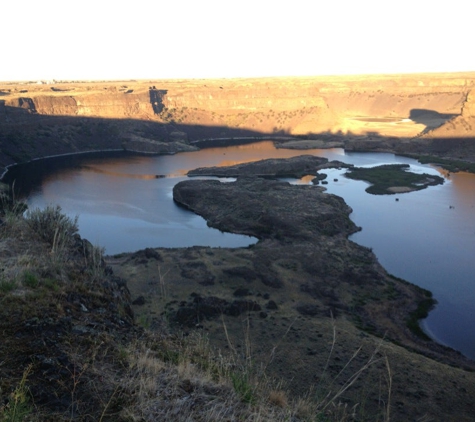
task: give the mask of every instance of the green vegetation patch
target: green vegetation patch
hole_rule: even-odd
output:
[[[17,285],[17,284],[15,280],[9,280],[2,278],[0,278],[0,293],[7,293],[15,289]]]
[[[408,328],[416,335],[424,340],[431,341],[432,339],[424,332],[419,324],[419,320],[427,318],[429,311],[433,309],[437,302],[431,297],[427,297],[419,302],[417,309],[411,313],[409,317],[406,322]]]
[[[29,271],[25,271],[23,275],[23,279],[22,281],[24,285],[32,289],[34,289],[38,287],[39,283],[39,281],[35,274]]]
[[[434,156],[426,155],[422,155],[413,157],[423,164],[431,164],[438,165],[443,168],[449,171],[454,172],[463,171],[468,172],[475,173],[475,163],[459,160],[446,159]]]
[[[433,341],[423,330],[419,324],[420,320],[424,319],[428,317],[429,313],[435,306],[437,302],[433,297],[432,292],[419,286],[414,285],[403,279],[393,275],[389,274],[390,277],[401,282],[405,284],[411,285],[423,295],[423,298],[419,301],[416,309],[412,312],[406,320],[406,325],[412,332],[414,334],[420,338],[427,341]]]
[[[411,167],[407,164],[391,164],[389,165],[383,165],[369,168],[361,167],[350,168],[345,174],[345,177],[357,180],[363,180],[372,184],[365,191],[369,193],[379,195],[400,193],[419,190],[423,189],[429,186],[441,184],[445,181],[442,177],[428,174],[419,174],[407,171]]]

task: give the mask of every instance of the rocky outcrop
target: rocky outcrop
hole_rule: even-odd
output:
[[[44,218],[41,230],[35,229],[19,217],[15,221],[0,225],[0,267],[2,271],[0,297],[0,419],[12,420],[6,415],[9,408],[14,410],[7,415],[14,415],[18,412],[27,410],[25,414],[17,413],[13,418],[19,420],[30,417],[40,420],[62,420],[66,418],[72,420],[100,420],[103,407],[103,397],[113,398],[111,386],[106,380],[106,367],[118,374],[121,370],[118,352],[141,335],[141,330],[134,325],[134,317],[131,307],[130,293],[124,280],[111,274],[110,268],[106,268],[97,250],[90,243],[76,235],[61,231],[61,243],[56,240],[60,225],[58,221],[53,249],[44,236],[52,219]],[[23,378],[27,386],[27,395],[24,399],[23,408],[13,405],[19,403],[13,394],[21,394],[17,383]],[[121,409],[114,404],[115,414]],[[4,209],[0,206],[0,214],[3,218]]]

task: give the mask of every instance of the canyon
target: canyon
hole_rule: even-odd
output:
[[[259,176],[309,173],[342,163],[328,163],[302,156],[295,160],[274,161],[219,169],[240,178],[234,184],[192,180],[175,185],[174,202],[203,216],[212,227],[259,237],[258,244],[245,248],[153,248],[107,257],[98,266],[86,242],[76,238],[68,263],[71,281],[58,278],[56,266],[40,272],[29,263],[34,261],[33,235],[23,227],[14,231],[2,224],[5,275],[19,271],[24,264],[47,290],[38,306],[32,304],[23,317],[22,303],[39,292],[22,280],[23,291],[12,290],[19,311],[4,307],[6,339],[17,347],[22,361],[1,368],[12,379],[20,379],[24,364],[32,354],[38,362],[31,376],[48,407],[53,403],[39,370],[76,366],[76,358],[89,378],[86,348],[100,333],[102,366],[115,364],[113,375],[126,366],[123,352],[133,336],[143,336],[137,323],[165,337],[164,320],[174,335],[192,336],[198,330],[210,339],[211,345],[227,353],[234,348],[246,355],[252,341],[252,356],[297,397],[305,395],[312,386],[327,382],[331,389],[343,384],[375,357],[377,363],[340,396],[345,407],[363,405],[355,420],[377,419],[387,397],[393,420],[425,419],[471,420],[473,413],[474,363],[457,352],[418,335],[413,327],[434,303],[429,292],[386,273],[371,250],[347,240],[358,229],[349,218],[351,210],[342,199],[313,186],[293,186]],[[14,83],[0,82],[0,167],[4,170],[14,164],[50,156],[96,151],[121,150],[146,154],[173,154],[207,147],[272,139],[278,147],[300,149],[340,147],[350,151],[385,151],[436,160],[449,160],[457,166],[475,164],[475,72],[446,74],[198,80]],[[14,335],[38,328],[55,334],[52,346],[25,335],[18,340]],[[65,388],[55,411],[73,408]],[[124,405],[113,399],[115,384],[109,391],[115,412]],[[51,248],[41,246],[44,257],[52,255]],[[7,304],[11,295],[1,292],[0,300]],[[89,273],[102,282],[99,292]],[[48,285],[52,276],[61,294]],[[190,175],[207,172],[211,169],[195,169]],[[14,387],[6,382],[0,386],[6,391]],[[104,382],[94,371],[94,383]],[[318,207],[309,208],[308,195]],[[102,269],[112,281],[104,283]],[[31,349],[39,343],[41,354]],[[56,306],[50,310],[50,295]],[[191,381],[183,380],[185,391]],[[5,357],[11,351],[0,348]],[[61,374],[65,382],[70,373]],[[84,271],[83,262],[91,263]]]
[[[475,72],[446,74],[383,75],[249,79],[75,82],[58,82],[54,84],[0,82],[0,167],[46,156],[95,150],[122,149],[147,153],[173,153],[223,143],[272,138],[288,147],[307,148],[340,146],[348,150],[389,151],[399,153],[426,154],[471,161],[475,161]]]

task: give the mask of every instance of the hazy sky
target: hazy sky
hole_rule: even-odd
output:
[[[146,79],[234,77],[264,76],[459,71],[475,71],[472,0],[453,0],[443,3],[432,0],[237,0],[79,0],[3,0],[0,9],[0,80],[79,79]]]

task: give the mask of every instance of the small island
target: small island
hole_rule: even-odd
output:
[[[432,186],[445,183],[442,177],[425,173],[419,174],[408,171],[410,167],[408,164],[389,164],[369,168],[363,167],[352,167],[345,173],[345,177],[357,180],[363,180],[372,184],[365,191],[371,194],[380,195],[403,193],[415,191],[424,189],[429,186]]]
[[[310,155],[301,155],[295,157],[285,158],[266,159],[248,163],[244,163],[223,167],[210,167],[198,168],[190,171],[186,174],[191,177],[197,176],[218,177],[225,177],[232,178],[241,176],[250,177],[281,178],[301,178],[308,175],[313,175],[322,178],[326,177],[318,173],[320,170],[330,168],[351,168],[351,165],[338,161],[330,161],[326,158]]]

